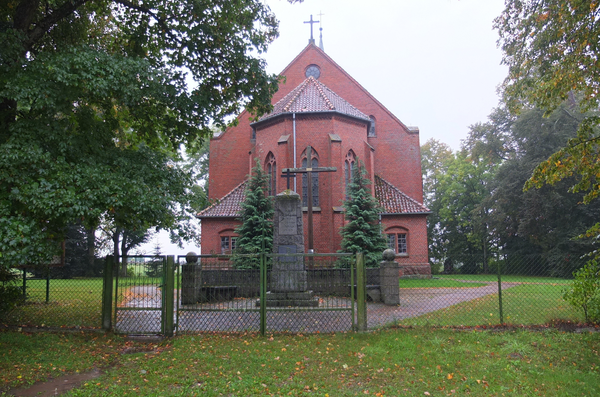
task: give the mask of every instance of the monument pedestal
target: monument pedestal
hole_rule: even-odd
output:
[[[304,254],[303,216],[300,196],[294,192],[287,190],[275,197],[275,208],[273,252],[282,256],[274,256],[270,278],[270,290],[266,296],[266,307],[317,307],[319,302],[308,289],[307,273],[305,269],[303,256],[283,256],[286,254]]]

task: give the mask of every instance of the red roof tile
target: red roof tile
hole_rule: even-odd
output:
[[[385,213],[397,214],[408,213],[414,214],[417,213],[428,213],[431,211],[422,204],[410,197],[382,178],[376,175],[375,178],[375,195],[383,209]]]
[[[311,76],[304,81],[274,105],[273,111],[259,119],[261,121],[275,117],[281,114],[291,113],[312,112],[335,112],[362,119],[366,121],[370,121],[369,117],[357,109],[326,86]]]
[[[397,214],[409,213],[412,214],[425,214],[431,211],[422,204],[411,198],[394,186],[382,178],[376,175],[375,178],[375,195],[380,204],[384,209],[384,213]],[[211,206],[202,211],[197,215],[199,218],[208,217],[238,217],[241,202],[245,199],[246,180],[237,186],[230,192]]]
[[[247,180],[245,180],[224,196],[224,197],[202,211],[196,216],[200,218],[205,217],[237,217],[240,210],[240,204],[245,198],[245,191]]]

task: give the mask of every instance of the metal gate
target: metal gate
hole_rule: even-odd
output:
[[[114,273],[112,259],[106,260],[103,302],[103,327],[119,333],[136,334],[160,334],[171,337],[175,332],[260,332],[263,336],[267,332],[334,332],[366,329],[365,271],[363,257],[337,253],[333,254],[264,254],[234,258],[228,255],[179,256],[176,262],[174,256],[136,256],[127,258],[127,264]]]
[[[113,320],[115,332],[131,334],[155,334],[172,335],[173,323],[173,307],[174,301],[173,280],[174,260],[172,256],[134,256],[125,258],[125,266],[122,259],[119,269],[115,272],[114,316]]]
[[[258,332],[335,332],[356,329],[358,324],[355,287],[357,278],[356,261],[352,254],[277,254],[245,256],[246,260],[227,255],[200,255],[193,257],[178,257],[177,289],[180,293],[177,303],[176,332],[200,332],[204,331],[233,332],[251,331]]]

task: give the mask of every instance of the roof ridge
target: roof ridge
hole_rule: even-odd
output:
[[[306,85],[308,84],[309,80],[312,76],[307,79],[306,79],[297,87],[288,94],[289,95],[293,93],[292,97],[290,99],[283,108],[283,110],[287,112],[290,108],[294,102],[303,91]],[[285,97],[281,99],[285,99]]]
[[[375,173],[375,178],[378,178],[400,194],[405,197],[409,200],[428,211],[430,211],[431,210],[422,203],[419,203],[418,201],[413,198],[409,196],[391,183],[380,176],[376,174]]]
[[[326,103],[329,109],[331,110],[335,110],[336,108],[326,93],[325,94],[324,87],[333,93],[333,91],[331,90],[326,86],[322,83],[318,81],[312,76],[308,77],[312,80],[316,87],[318,91]],[[349,102],[347,103],[351,106],[352,106]]]
[[[223,202],[237,190],[241,187],[248,182],[248,179],[244,179],[243,181],[236,186],[224,196],[221,198],[216,200],[215,202],[198,213],[197,216],[199,216],[208,211],[219,205]]]

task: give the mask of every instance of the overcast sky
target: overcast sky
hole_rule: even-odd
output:
[[[287,0],[265,0],[280,21],[280,35],[264,56],[268,63],[268,72],[280,73],[307,44],[310,37],[310,25],[302,23],[312,18],[321,22],[325,52],[405,124],[420,127],[421,145],[432,137],[448,144],[455,150],[460,148],[460,140],[466,137],[469,125],[486,121],[487,116],[498,103],[497,87],[504,79],[508,69],[500,64],[502,55],[496,44],[497,32],[492,29],[492,20],[503,11],[503,0],[305,0],[300,4],[289,4]],[[184,254],[191,250],[199,253],[199,248],[189,245],[181,249],[169,243],[167,235],[163,233],[158,238],[164,254]],[[154,242],[141,247],[147,253],[152,254]],[[317,23],[314,29],[316,44],[320,43]]]
[[[300,4],[290,4],[285,0],[265,0],[280,21],[280,36],[271,46],[265,57],[268,63],[268,72],[280,73],[307,44],[310,37],[310,25],[302,23],[312,18],[322,22],[324,51],[405,124],[420,127],[421,145],[432,137],[448,144],[455,150],[460,147],[460,140],[466,137],[469,125],[486,121],[487,116],[498,103],[497,88],[507,74],[507,68],[500,64],[502,55],[496,44],[498,33],[492,29],[493,19],[502,13],[504,0],[305,0]],[[317,23],[314,31],[316,43],[320,43]]]

